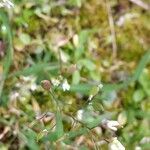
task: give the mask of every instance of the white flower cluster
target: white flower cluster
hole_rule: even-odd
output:
[[[52,78],[51,81],[53,85],[53,86],[57,87],[57,86],[61,85],[61,86],[64,92],[65,91],[69,91],[70,89],[70,85],[68,83],[67,79],[61,79],[59,81],[59,79]],[[61,80],[62,80],[62,84],[61,81]]]
[[[6,7],[10,9],[10,8],[14,7],[14,4],[9,0],[2,0],[2,2],[0,2],[0,9],[2,7]]]

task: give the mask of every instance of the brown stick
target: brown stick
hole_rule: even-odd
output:
[[[146,10],[149,10],[150,9],[149,5],[145,3],[141,0],[128,0],[131,2],[141,7]]]

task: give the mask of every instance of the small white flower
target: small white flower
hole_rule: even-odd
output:
[[[117,140],[117,137],[114,137],[111,143],[110,142],[108,146],[109,150],[125,150],[125,147],[120,143],[121,142]]]
[[[45,136],[46,135],[48,134],[48,131],[49,130],[46,129],[42,130],[42,132]]]
[[[137,146],[136,145],[135,150],[141,150],[143,149],[139,146]]]
[[[98,85],[99,89],[102,89],[103,88],[103,84],[101,83]]]
[[[120,125],[118,121],[110,120],[106,120],[105,118],[102,122],[102,126],[105,128],[110,129],[114,131],[118,131],[117,130]]]
[[[11,101],[16,100],[17,100],[17,98],[21,95],[19,93],[15,91],[16,92],[12,92],[10,95],[10,100],[13,100]]]
[[[45,129],[41,132],[48,133],[48,131],[49,130]]]
[[[70,90],[70,85],[68,83],[67,79],[65,79],[62,85],[63,91],[65,91],[68,90],[66,91]]]
[[[82,110],[78,110],[77,113],[77,118],[80,122],[82,120],[83,116],[83,114],[84,110],[80,109]]]
[[[140,144],[150,143],[150,137],[143,137],[141,141],[140,140]]]
[[[89,102],[89,105],[92,105],[92,102]]]
[[[79,43],[79,38],[77,34],[76,33],[73,37],[73,43],[75,47],[77,47]]]
[[[52,78],[51,81],[54,87],[55,85],[56,87],[59,86],[60,82],[60,81],[54,78]]]
[[[4,25],[2,25],[1,28],[2,31],[6,32],[7,31],[7,27]],[[1,5],[1,4],[0,3],[0,5]]]
[[[92,100],[93,96],[94,95],[90,95],[88,99],[90,102]]]
[[[32,86],[30,87],[32,91],[35,91],[37,89],[37,85],[34,83],[30,85]]]

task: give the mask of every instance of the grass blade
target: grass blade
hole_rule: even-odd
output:
[[[3,66],[4,70],[2,77],[2,79],[0,83],[0,99],[2,94],[4,84],[6,79],[8,75],[9,69],[12,63],[13,57],[13,46],[12,33],[8,17],[6,13],[4,11],[0,10],[0,19],[5,27],[6,27],[7,33],[7,38],[6,36],[8,43],[7,50],[5,58],[3,62]]]

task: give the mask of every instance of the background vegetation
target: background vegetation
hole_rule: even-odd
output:
[[[29,1],[25,0],[14,0],[14,8],[0,8],[0,149],[3,150],[29,149],[33,150],[44,149],[77,149],[81,150],[92,149],[108,149],[109,137],[116,136],[126,148],[130,150],[138,148],[145,150],[149,150],[150,132],[149,120],[150,112],[150,68],[149,64],[150,60],[149,39],[150,24],[148,7],[142,7],[130,0],[37,0]],[[53,80],[55,79],[62,81],[66,79],[71,87],[69,91],[63,91],[61,86],[55,87],[50,83],[50,92],[41,87],[41,80]],[[105,118],[111,120],[117,120],[124,127],[119,129],[116,133],[107,131],[101,127],[101,121]],[[104,88],[98,90],[97,86],[102,83]],[[143,4],[148,5],[148,0],[145,0]],[[89,96],[94,95],[90,102]]]

